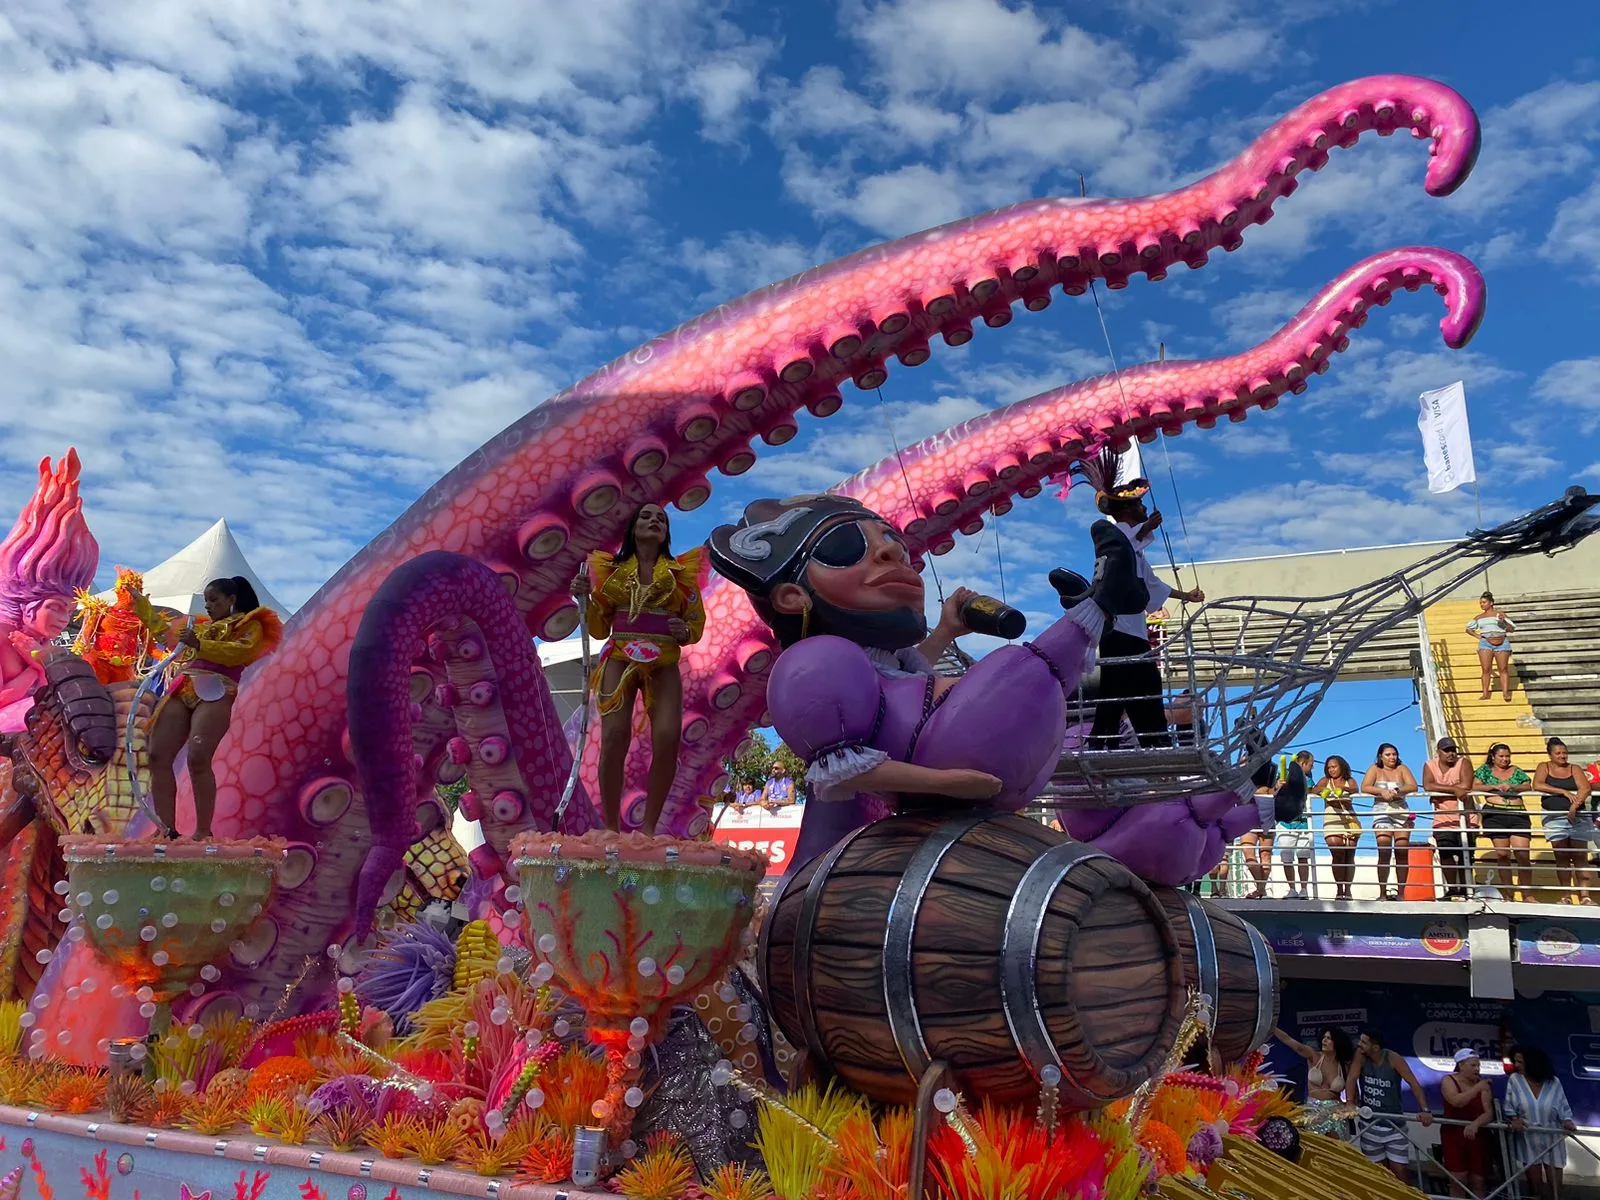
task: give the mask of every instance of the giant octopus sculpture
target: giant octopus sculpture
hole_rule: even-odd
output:
[[[928,360],[932,338],[963,345],[979,322],[995,329],[1050,303],[1055,289],[1080,296],[1095,279],[1122,288],[1135,273],[1160,281],[1173,266],[1203,267],[1211,250],[1230,250],[1338,146],[1404,129],[1431,143],[1425,189],[1446,196],[1467,177],[1479,149],[1478,119],[1462,97],[1436,81],[1381,75],[1338,86],[1299,106],[1209,177],[1164,195],[1128,200],[1046,199],[1026,202],[863,251],[728,303],[633,351],[531,411],[455,468],[337,574],[296,616],[279,651],[244,679],[229,736],[216,754],[218,835],[271,834],[318,845],[312,878],[274,903],[277,943],[227,983],[245,1001],[270,1009],[298,979],[302,1006],[325,996],[335,964],[325,952],[369,922],[416,834],[416,796],[465,766],[486,840],[473,859],[481,876],[505,878],[508,842],[518,830],[550,828],[571,758],[526,636],[564,638],[578,623],[566,586],[588,551],[616,545],[626,512],[646,499],[693,510],[709,498],[711,469],[738,476],[756,461],[755,439],[777,447],[795,436],[799,408],[824,418],[839,410],[844,381],[868,390],[884,382],[890,357],[910,367]],[[1098,445],[1237,419],[1304,387],[1372,306],[1395,290],[1430,283],[1447,295],[1446,340],[1464,343],[1481,313],[1482,285],[1468,264],[1444,251],[1408,250],[1377,257],[1341,277],[1275,339],[1237,357],[1124,371],[1123,388],[1095,379],[986,416],[915,448],[891,482],[883,464],[841,487],[903,528],[915,551],[939,553]],[[739,593],[723,587],[714,599],[707,639],[685,657],[684,757],[663,830],[692,831],[725,752],[762,714],[773,645]],[[364,616],[405,634],[403,651],[353,653]],[[565,815],[575,831],[595,821],[581,792]]]

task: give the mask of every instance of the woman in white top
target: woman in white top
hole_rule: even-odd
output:
[[[1418,790],[1414,776],[1401,761],[1397,747],[1390,743],[1382,743],[1378,749],[1373,766],[1367,769],[1361,791],[1373,797],[1373,827],[1377,844],[1377,871],[1379,900],[1398,900],[1402,898],[1409,874],[1408,851],[1413,818],[1409,805],[1409,797]],[[1390,857],[1394,860],[1397,888],[1388,888]]]
[[[1498,664],[1503,699],[1508,702],[1512,699],[1512,685],[1510,676],[1511,636],[1516,627],[1507,614],[1497,608],[1492,593],[1485,591],[1480,598],[1480,615],[1466,625],[1466,631],[1478,638],[1477,649],[1481,667],[1481,699],[1489,700],[1492,693],[1492,668]]]
[[[1518,1159],[1527,1169],[1527,1178],[1534,1196],[1554,1198],[1560,1194],[1563,1168],[1566,1164],[1566,1139],[1563,1133],[1545,1131],[1559,1129],[1569,1133],[1576,1131],[1572,1110],[1547,1052],[1536,1046],[1516,1047],[1513,1057],[1514,1073],[1508,1077],[1503,1110],[1512,1131],[1516,1133],[1515,1150]]]

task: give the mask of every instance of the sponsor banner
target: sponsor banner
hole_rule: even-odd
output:
[[[1354,1043],[1364,1028],[1377,1028],[1387,1047],[1404,1055],[1429,1094],[1430,1107],[1439,1111],[1439,1079],[1453,1069],[1454,1053],[1465,1046],[1475,1050],[1498,1098],[1504,1096],[1504,1061],[1519,1040],[1538,1045],[1549,1052],[1580,1126],[1600,1124],[1600,996],[1556,991],[1510,1001],[1472,999],[1465,988],[1290,979],[1283,987],[1278,1025],[1301,1042],[1314,1045],[1322,1029],[1333,1026],[1344,1030]],[[1304,1086],[1306,1063],[1284,1047],[1274,1043],[1269,1054],[1272,1067]]]
[[[1600,922],[1565,920],[1532,919],[1518,921],[1516,927],[1519,961],[1526,965],[1585,967],[1600,967]]]
[[[755,851],[768,857],[768,877],[782,876],[790,864],[799,835],[804,806],[789,806],[774,813],[753,807],[740,814],[730,808],[722,809],[712,835],[714,841],[742,850]]]
[[[1251,911],[1242,915],[1262,933],[1276,953],[1287,956],[1303,955],[1337,957],[1462,961],[1470,958],[1466,923],[1454,920],[1383,914],[1342,913],[1328,914]]]

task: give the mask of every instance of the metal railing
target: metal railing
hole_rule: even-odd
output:
[[[1493,1119],[1480,1127],[1480,1135],[1489,1134],[1497,1151],[1499,1170],[1489,1173],[1483,1194],[1474,1191],[1466,1181],[1449,1170],[1442,1158],[1431,1153],[1432,1146],[1419,1143],[1413,1132],[1421,1123],[1420,1113],[1376,1114],[1364,1106],[1356,1110],[1351,1119],[1353,1134],[1349,1139],[1359,1147],[1363,1130],[1382,1124],[1387,1131],[1399,1121],[1408,1143],[1408,1169],[1415,1174],[1417,1190],[1428,1196],[1462,1196],[1475,1200],[1525,1200],[1529,1192],[1525,1186],[1528,1171],[1535,1167],[1548,1167],[1555,1178],[1557,1198],[1561,1195],[1560,1168],[1551,1162],[1557,1148],[1567,1142],[1600,1165],[1600,1158],[1583,1139],[1600,1138],[1600,1128],[1522,1125],[1518,1129],[1504,1119],[1500,1100],[1493,1100]],[[1549,1144],[1530,1157],[1522,1152],[1527,1145],[1523,1134],[1553,1137]],[[1464,1127],[1474,1122],[1431,1115],[1431,1127]],[[1429,1183],[1441,1179],[1451,1189],[1441,1193],[1430,1190]]]
[[[1443,899],[1447,890],[1465,893],[1464,898],[1553,903],[1600,903],[1600,874],[1593,862],[1594,847],[1557,850],[1548,843],[1523,849],[1507,844],[1503,863],[1492,839],[1510,840],[1510,835],[1468,827],[1469,818],[1483,813],[1454,813],[1458,828],[1436,830],[1434,810],[1407,808],[1405,824],[1397,823],[1398,812],[1365,793],[1354,793],[1351,813],[1336,812],[1332,822],[1323,796],[1308,795],[1305,831],[1278,824],[1270,833],[1248,832],[1230,846],[1221,868],[1210,876],[1213,886],[1200,889],[1231,899],[1392,900],[1427,902]],[[1532,835],[1542,837],[1539,811],[1523,809]],[[1471,792],[1476,803],[1497,793]],[[1440,832],[1461,845],[1438,844]],[[1406,866],[1402,885],[1396,856]],[[1404,799],[1427,799],[1426,793],[1416,792]],[[1523,798],[1543,795],[1529,790]]]

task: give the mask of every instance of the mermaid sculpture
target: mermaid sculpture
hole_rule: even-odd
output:
[[[653,835],[676,772],[683,699],[678,663],[682,646],[698,642],[704,631],[705,613],[701,598],[702,551],[697,548],[675,558],[671,555],[669,518],[661,504],[642,505],[628,521],[618,553],[593,552],[572,584],[573,596],[587,600],[589,634],[607,639],[590,684],[602,729],[598,782],[606,828],[620,832],[624,770],[631,741],[635,695],[641,700],[651,728],[651,767],[641,827],[645,835]]]
[[[0,732],[17,732],[32,702],[32,693],[46,680],[35,653],[66,631],[74,612],[74,594],[91,586],[98,563],[98,546],[85,521],[79,487],[80,461],[72,448],[53,470],[49,457],[41,461],[35,494],[0,547]]]

